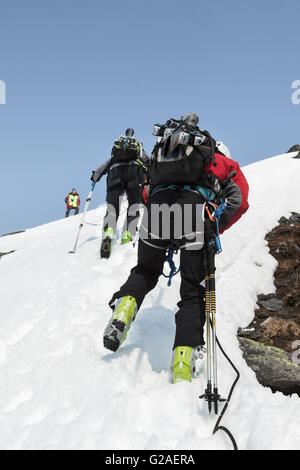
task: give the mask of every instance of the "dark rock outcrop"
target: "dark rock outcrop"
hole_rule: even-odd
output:
[[[300,158],[300,145],[298,144],[293,146],[288,150],[287,154],[288,153],[297,152],[299,153],[294,157],[292,158]]]
[[[8,236],[17,234],[22,233],[26,232],[24,231],[26,230],[21,230],[19,231],[6,234],[0,235],[0,238]],[[17,250],[12,250],[8,252],[0,252],[0,261],[2,257],[9,254],[13,253]]]
[[[267,294],[269,295],[260,294],[257,299],[257,303],[261,308],[265,308],[270,311],[276,312],[280,310],[281,310],[284,305],[282,301],[276,297],[276,294]]]
[[[272,391],[279,391],[287,395],[295,393],[300,394],[300,366],[292,362],[288,354],[284,351],[282,349],[271,346],[266,346],[259,342],[246,338],[239,338],[240,346],[248,366],[252,368],[256,374],[257,379],[262,385],[266,385],[272,389]]]
[[[248,327],[238,331],[239,340],[246,360],[256,373],[260,383],[287,394],[300,393],[300,378],[296,373],[299,382],[295,381],[295,372],[298,368],[300,374],[300,365],[295,364],[292,359],[295,342],[300,340],[300,214],[292,213],[290,218],[282,217],[279,221],[279,225],[272,230],[266,237],[271,253],[278,263],[274,276],[274,282],[276,289],[276,293],[258,295],[257,301],[258,307],[255,311],[254,319]],[[280,351],[287,368],[284,377],[284,385],[279,381],[276,366],[278,362],[278,355]],[[263,359],[253,352],[260,347]],[[274,358],[274,351],[270,347],[276,349],[276,362]],[[290,388],[288,378],[290,373]],[[250,343],[242,340],[253,341]]]
[[[26,232],[24,231],[26,230],[22,230],[14,232],[13,232],[1,235],[0,234],[0,238],[3,237],[4,237],[17,234],[22,233]]]
[[[15,250],[12,250],[8,252],[0,252],[0,259],[4,256],[15,252]]]

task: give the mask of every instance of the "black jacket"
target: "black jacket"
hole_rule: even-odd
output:
[[[111,167],[115,167],[115,166],[111,164],[111,158],[107,160],[107,161],[97,168],[93,174],[92,179],[93,182],[98,182],[104,175],[109,173]],[[149,163],[149,157],[145,151],[143,150],[140,156],[140,159],[145,166],[147,167]]]

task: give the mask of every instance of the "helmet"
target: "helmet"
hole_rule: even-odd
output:
[[[229,158],[231,157],[230,151],[226,145],[223,142],[219,141],[217,142],[216,143],[216,147],[220,153],[221,153],[225,156]]]
[[[128,128],[127,130],[126,128],[125,135],[128,137],[133,137],[134,133],[134,129],[132,128]]]
[[[199,118],[195,113],[191,112],[190,114],[186,114],[181,117],[181,119],[183,122],[184,120],[186,124],[192,126],[196,126],[199,122]]]

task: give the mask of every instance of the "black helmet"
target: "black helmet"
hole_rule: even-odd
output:
[[[126,128],[125,135],[128,137],[133,137],[134,133],[134,129],[132,128],[128,128],[127,130]]]

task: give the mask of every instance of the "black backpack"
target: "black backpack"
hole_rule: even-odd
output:
[[[162,140],[157,142],[153,150],[150,165],[150,182],[152,187],[159,185],[196,185],[203,181],[203,171],[205,166],[214,158],[215,148],[215,141],[207,131],[201,131],[197,128],[192,130],[185,126],[180,126],[170,131],[169,136],[165,131]],[[194,140],[196,136],[199,140]],[[193,144],[197,141],[197,145]],[[182,132],[185,135],[181,136]]]
[[[132,137],[122,136],[114,142],[111,153],[111,164],[135,160],[139,157],[139,150],[140,148],[138,142]]]

